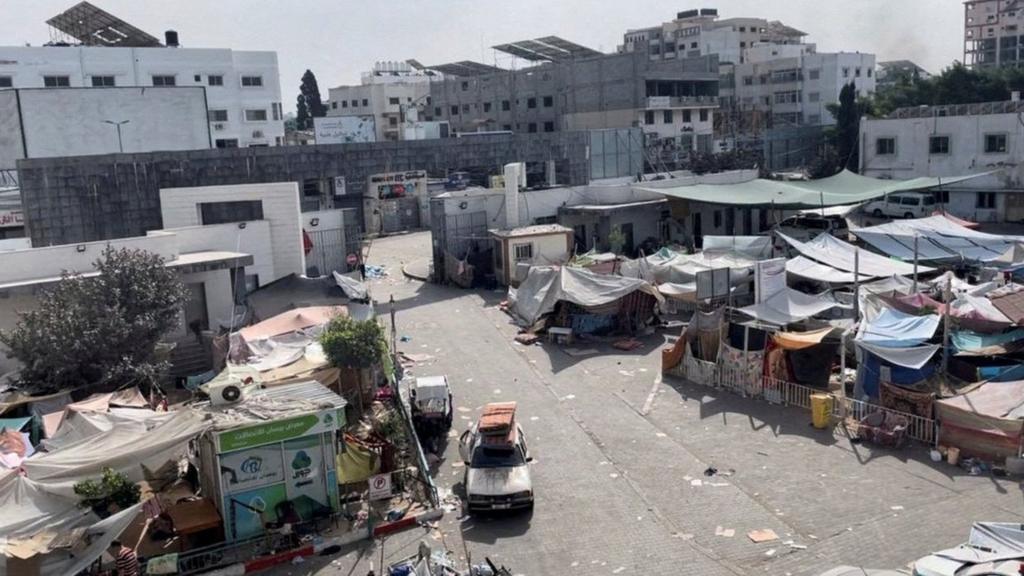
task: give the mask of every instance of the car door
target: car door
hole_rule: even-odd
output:
[[[474,436],[472,427],[471,429],[467,430],[460,436],[459,443],[459,454],[462,461],[468,465],[471,460],[471,453],[473,438]]]

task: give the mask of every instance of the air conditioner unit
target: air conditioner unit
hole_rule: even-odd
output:
[[[214,385],[209,387],[208,392],[212,406],[223,406],[237,403],[243,401],[245,396],[242,384],[238,382],[230,382]]]
[[[215,131],[221,131],[225,129],[225,124],[223,123],[214,123],[213,127]]]
[[[254,130],[252,134],[253,139],[254,138],[262,138],[265,136],[264,135],[263,131],[259,130]]]

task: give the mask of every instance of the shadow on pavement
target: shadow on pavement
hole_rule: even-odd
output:
[[[461,532],[463,539],[467,542],[486,544],[495,544],[499,539],[512,538],[525,534],[529,529],[533,515],[533,510],[508,511],[498,511],[486,513],[476,512],[463,520]]]

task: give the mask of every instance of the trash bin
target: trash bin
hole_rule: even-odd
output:
[[[831,422],[832,406],[832,396],[827,394],[812,394],[810,398],[812,417],[812,423],[815,428],[821,429],[825,429],[829,427]]]

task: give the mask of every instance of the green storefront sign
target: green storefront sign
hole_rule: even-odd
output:
[[[336,415],[332,410],[315,414],[310,414],[227,431],[219,433],[219,452],[224,453],[251,447],[275,443],[302,436],[336,429]]]

